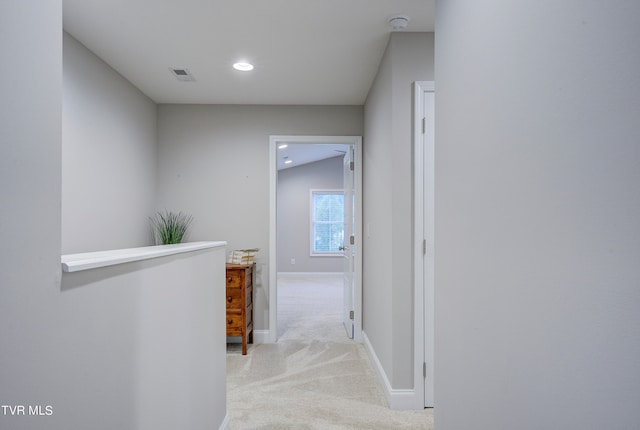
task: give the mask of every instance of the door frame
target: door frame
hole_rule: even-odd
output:
[[[356,251],[354,267],[354,340],[360,343],[362,342],[362,136],[311,136],[289,135],[270,135],[269,140],[269,250],[268,254],[269,284],[268,298],[269,302],[269,327],[268,342],[277,343],[277,172],[277,157],[278,145],[283,144],[339,144],[352,145],[355,149],[355,160],[354,173],[356,198],[355,203],[355,231]]]
[[[423,121],[426,116],[424,109],[424,93],[429,92],[435,93],[435,85],[433,81],[415,81],[414,86],[414,119],[413,123],[414,139],[414,386],[418,408],[434,407],[434,331],[435,293],[433,270],[434,266],[434,226],[435,212],[434,203],[435,181],[435,139],[429,138],[422,127],[433,126],[433,118]],[[425,277],[425,269],[429,269],[430,275]],[[425,164],[425,155],[429,161]],[[431,239],[424,243],[427,238]],[[426,242],[426,252],[424,246]]]

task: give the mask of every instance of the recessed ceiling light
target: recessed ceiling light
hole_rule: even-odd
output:
[[[289,159],[288,159],[284,161],[285,164],[289,164],[293,162],[293,160]]]
[[[233,63],[233,68],[240,71],[250,71],[254,69],[254,67],[252,64],[245,62],[238,62],[234,64]]]
[[[288,147],[288,145],[286,144],[282,144],[278,146],[278,149],[283,149]]]

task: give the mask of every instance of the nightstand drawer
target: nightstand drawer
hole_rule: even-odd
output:
[[[227,330],[231,329],[235,329],[240,330],[245,326],[244,321],[243,315],[241,313],[237,313],[227,312],[226,321]]]
[[[239,288],[231,288],[227,290],[226,301],[226,306],[227,310],[236,309],[239,311],[243,308],[242,297],[242,290]],[[249,296],[246,297],[249,299]],[[246,302],[245,305],[246,307]]]
[[[242,271],[235,270],[233,271],[228,271],[226,277],[226,284],[227,288],[235,288],[250,287],[252,284],[251,271],[247,269],[248,270]]]
[[[227,289],[228,288],[241,288],[243,285],[243,276],[242,276],[236,271],[232,272],[234,273],[227,273],[226,282]]]

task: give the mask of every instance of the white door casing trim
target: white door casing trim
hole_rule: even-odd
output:
[[[269,139],[269,245],[268,257],[269,277],[269,290],[268,294],[269,306],[269,342],[274,344],[277,340],[277,145],[283,143],[292,144],[296,143],[323,144],[340,144],[353,145],[355,149],[355,164],[354,173],[356,198],[355,207],[355,226],[356,247],[354,279],[354,340],[361,343],[362,339],[362,136],[307,136],[285,135],[271,135]]]

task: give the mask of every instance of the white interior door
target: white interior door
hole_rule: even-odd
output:
[[[423,89],[421,98],[424,126],[423,124],[422,143],[424,149],[423,156],[423,220],[424,250],[423,257],[424,309],[424,360],[425,366],[424,407],[434,407],[434,314],[435,310],[434,301],[434,220],[434,194],[435,164],[434,160],[435,152],[434,148],[435,142],[434,126],[435,92],[431,89]]]
[[[355,227],[354,208],[355,204],[354,185],[354,164],[353,147],[344,155],[343,170],[344,194],[344,225],[343,244],[341,248],[343,253],[344,289],[344,307],[343,320],[346,331],[349,338],[353,339],[354,335],[354,301],[355,239],[354,235]]]

